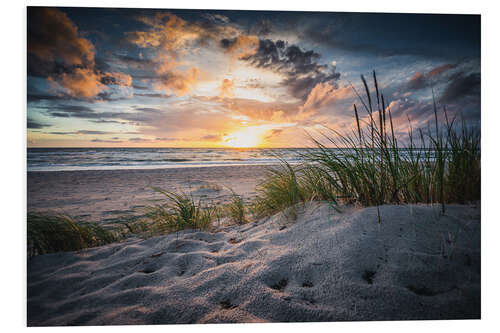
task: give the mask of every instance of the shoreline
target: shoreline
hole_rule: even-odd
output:
[[[134,166],[128,165],[123,167],[110,165],[106,166],[91,166],[85,167],[81,166],[75,167],[69,166],[64,169],[52,169],[41,167],[38,169],[28,169],[27,172],[60,172],[83,171],[114,171],[125,170],[123,171],[132,170],[146,170],[169,169],[181,169],[196,168],[219,167],[258,166],[264,166],[268,167],[279,165],[279,163],[274,161],[267,163],[260,162],[254,163],[218,163],[218,162],[202,164],[178,164],[180,163],[169,165],[142,165]],[[298,161],[290,161],[289,164],[296,164],[301,163]]]

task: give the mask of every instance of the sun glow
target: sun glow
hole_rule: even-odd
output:
[[[238,148],[244,148],[257,147],[261,142],[261,137],[260,139],[261,134],[253,128],[247,128],[247,129],[229,134],[222,138],[222,144],[229,147]]]

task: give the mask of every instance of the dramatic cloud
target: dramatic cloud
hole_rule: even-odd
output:
[[[312,89],[319,83],[328,82],[333,85],[340,77],[340,73],[336,72],[336,66],[329,67],[327,64],[317,64],[321,55],[311,50],[303,51],[298,45],[289,45],[281,40],[275,42],[269,39],[259,40],[259,47],[255,50],[251,50],[250,54],[246,55],[239,55],[239,59],[247,62],[255,67],[269,69],[286,76],[282,83],[288,89],[292,96],[302,100],[306,99]],[[238,40],[245,36],[241,36],[237,39],[231,40],[221,40],[221,46],[226,50],[230,51],[238,44]]]
[[[243,35],[230,39],[221,39],[220,46],[224,49],[236,59],[244,59],[253,55],[258,51],[259,47],[259,41],[258,37],[254,36]]]
[[[188,93],[196,82],[199,70],[193,67],[186,71],[170,70],[167,69],[163,70],[161,68],[158,70],[158,74],[154,87],[159,90],[163,90],[169,93],[174,93],[179,96],[182,96]]]
[[[442,79],[442,74],[456,67],[456,64],[444,64],[433,69],[427,73],[417,72],[412,76],[408,82],[407,88],[410,90],[418,90],[429,87],[437,82]]]
[[[446,64],[439,66],[430,71],[427,75],[428,77],[432,77],[440,74],[456,67],[458,65],[454,64]]]
[[[61,62],[68,65],[76,65],[85,66],[94,63],[94,47],[90,41],[79,36],[78,29],[64,13],[54,8],[28,7],[28,52],[34,54],[44,61],[55,63]]]
[[[101,83],[101,77],[96,73],[90,69],[75,68],[73,72],[69,73],[64,73],[57,77],[51,76],[48,77],[49,82],[57,83],[60,84],[66,93],[72,95],[80,97],[89,97],[96,96],[101,90],[106,89],[105,85]]]
[[[416,128],[433,119],[432,90],[440,111],[445,106],[450,116],[462,114],[468,123],[478,124],[480,120],[480,16],[335,13],[169,10],[134,9],[56,8],[29,7],[28,12],[27,79],[28,125],[30,140],[38,145],[63,145],[138,146],[219,146],[238,133],[254,135],[267,146],[304,146],[308,143],[299,133],[315,130],[324,125],[341,130],[350,130],[353,125],[353,103],[360,103],[350,83],[363,95],[365,91],[358,76],[377,70],[379,86],[391,108],[397,132],[408,128],[408,115]]]
[[[127,32],[127,37],[128,41],[137,45],[143,48],[159,48],[176,54],[184,51],[187,46],[200,38],[206,33],[205,30],[194,24],[191,24],[179,17],[169,12],[159,12],[152,17],[146,16],[139,17],[137,19],[151,28],[147,31],[139,31]]]
[[[418,90],[428,86],[428,82],[426,78],[426,77],[423,73],[419,72],[416,72],[410,79],[408,83],[408,89],[413,90]]]
[[[154,58],[144,61],[128,57],[121,57],[121,60],[133,64],[137,67],[150,68],[155,72],[155,76],[150,79],[154,82],[155,89],[182,96],[190,92],[197,81],[199,74],[199,68],[192,66],[186,69],[186,63],[181,59],[183,55],[187,53],[189,48],[198,44],[203,45],[208,40],[214,39],[220,34],[225,35],[231,30],[227,27],[210,25],[204,25],[187,21],[169,12],[164,13],[158,13],[152,17],[148,16],[144,16],[138,17],[138,20],[150,27],[148,31],[137,31],[127,32],[127,41],[141,48],[153,49],[157,53]]]
[[[103,72],[96,66],[94,45],[87,39],[80,36],[77,28],[66,14],[55,8],[28,7],[28,74],[46,78],[52,84],[55,89],[61,88],[63,94],[71,96],[88,98],[96,96],[102,91],[107,89],[107,85],[131,86],[132,78],[128,75],[118,72],[111,73]]]
[[[49,134],[62,135],[69,135],[67,134],[74,135],[103,135],[116,134],[117,132],[104,131],[92,130],[77,130],[79,131],[63,132],[49,132]]]
[[[309,116],[324,108],[332,108],[336,104],[343,101],[347,100],[352,101],[355,95],[351,87],[338,88],[334,86],[327,82],[317,84],[312,90],[304,104],[301,111],[303,114],[303,116]]]
[[[440,100],[443,103],[448,103],[455,102],[462,99],[471,97],[475,99],[479,102],[480,101],[481,85],[481,78],[479,73],[475,73],[467,74],[460,72],[453,76],[450,82],[445,89],[442,94]]]

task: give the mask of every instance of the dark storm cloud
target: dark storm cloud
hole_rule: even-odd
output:
[[[87,106],[77,105],[68,105],[63,104],[59,105],[54,105],[46,108],[50,116],[57,117],[62,117],[66,118],[70,117],[85,118],[92,118],[97,117],[97,113],[91,108]]]
[[[420,72],[416,72],[410,79],[408,83],[408,89],[411,90],[417,90],[422,89],[428,85],[428,82],[425,76],[425,75]]]
[[[52,126],[49,124],[41,123],[34,120],[30,118],[28,118],[27,121],[27,128],[30,129],[39,129]]]
[[[50,114],[52,117],[65,118],[69,118],[70,116],[70,114],[62,112],[50,112]]]
[[[62,104],[60,105],[53,105],[45,108],[52,117],[61,117],[66,118],[71,117],[89,119],[97,119],[104,118],[113,117],[115,113],[109,112],[104,112],[98,113],[93,109],[87,106],[77,105],[68,105]]]
[[[27,75],[34,77],[46,78],[51,75],[55,75],[65,73],[69,73],[71,70],[71,66],[67,66],[63,63],[59,62],[56,62],[51,59],[47,60],[40,57],[32,53],[28,53],[27,58]]]
[[[250,32],[255,34],[259,36],[266,36],[274,32],[274,28],[272,23],[271,20],[267,19],[262,19],[256,24],[252,26],[251,27]]]
[[[447,82],[450,78],[450,76],[444,74],[458,66],[455,64],[445,64],[436,67],[429,71],[428,73],[418,72],[413,75],[408,82],[407,89],[413,91],[422,89],[430,87],[435,84],[440,83]]]
[[[91,112],[95,111],[91,108],[87,106],[77,105],[60,105],[56,106],[50,107],[52,108],[50,109],[62,111],[70,113],[81,112]]]
[[[27,97],[28,104],[29,103],[34,102],[38,102],[43,100],[52,101],[60,101],[72,99],[71,98],[70,96],[60,95],[52,95],[46,94],[32,93],[28,92]]]
[[[101,135],[116,134],[116,132],[103,131],[93,130],[77,130],[79,131],[63,132],[49,132],[49,134],[64,135],[70,134],[71,135]]]
[[[293,96],[302,100],[305,100],[312,89],[319,83],[323,83],[328,82],[334,86],[336,81],[340,78],[340,73],[336,72],[334,65],[330,67],[326,64],[319,64],[320,54],[312,50],[303,50],[298,46],[293,44],[288,46],[286,42],[281,40],[275,41],[268,39],[260,39],[258,48],[255,53],[241,58],[241,60],[245,61],[258,68],[266,68],[280,73],[286,76],[282,84],[287,87]],[[221,39],[220,46],[225,49],[230,49],[239,39]]]
[[[308,74],[321,71],[328,67],[328,65],[321,65],[316,62],[322,56],[313,50],[303,51],[298,45],[287,45],[287,43],[281,40],[275,41],[268,39],[260,39],[258,48],[255,53],[241,58],[258,68],[269,68],[278,71],[288,72],[292,74]],[[231,48],[237,41],[237,39],[222,39],[220,45],[225,49]]]
[[[27,13],[28,17],[27,38],[27,43],[28,53],[37,57],[42,61],[52,61],[56,63],[64,63],[70,65],[88,65],[94,61],[94,47],[90,41],[79,36],[77,27],[71,21],[64,13],[54,8],[28,7]]]
[[[480,101],[481,85],[481,78],[480,73],[474,73],[466,74],[462,72],[459,72],[451,78],[451,80],[443,92],[440,99],[441,103],[451,103],[466,98],[473,99],[478,102]]]
[[[74,118],[85,119],[97,123],[115,123],[126,124],[131,122],[137,125],[152,122],[162,111],[162,110],[150,108],[140,108],[132,112],[98,112],[88,106],[74,105],[53,105],[55,106],[45,107],[49,116],[60,118]]]

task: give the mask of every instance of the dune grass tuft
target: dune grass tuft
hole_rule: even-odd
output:
[[[210,228],[212,220],[216,217],[216,211],[217,207],[212,205],[204,205],[201,200],[195,202],[194,198],[184,193],[179,194],[159,188],[152,188],[156,191],[164,195],[167,199],[166,203],[150,207],[149,216],[154,222],[151,227],[156,234],[171,232],[177,232],[184,229],[193,229],[206,230]]]
[[[281,166],[270,168],[267,175],[266,180],[257,186],[257,196],[252,203],[254,215],[258,217],[281,212],[294,220],[297,216],[297,204],[304,202],[312,198],[312,193],[308,191],[306,187],[299,183],[301,179],[301,173],[284,160],[281,160]]]
[[[245,207],[245,205],[242,197],[234,192],[235,191],[231,190],[232,194],[231,195],[231,200],[227,207],[229,217],[235,222],[240,225],[246,223],[247,221]]]
[[[27,246],[28,258],[38,255],[62,251],[73,251],[102,245],[117,241],[118,237],[111,231],[97,224],[78,221],[71,217],[62,215],[55,215],[35,213],[29,213],[27,217]]]

